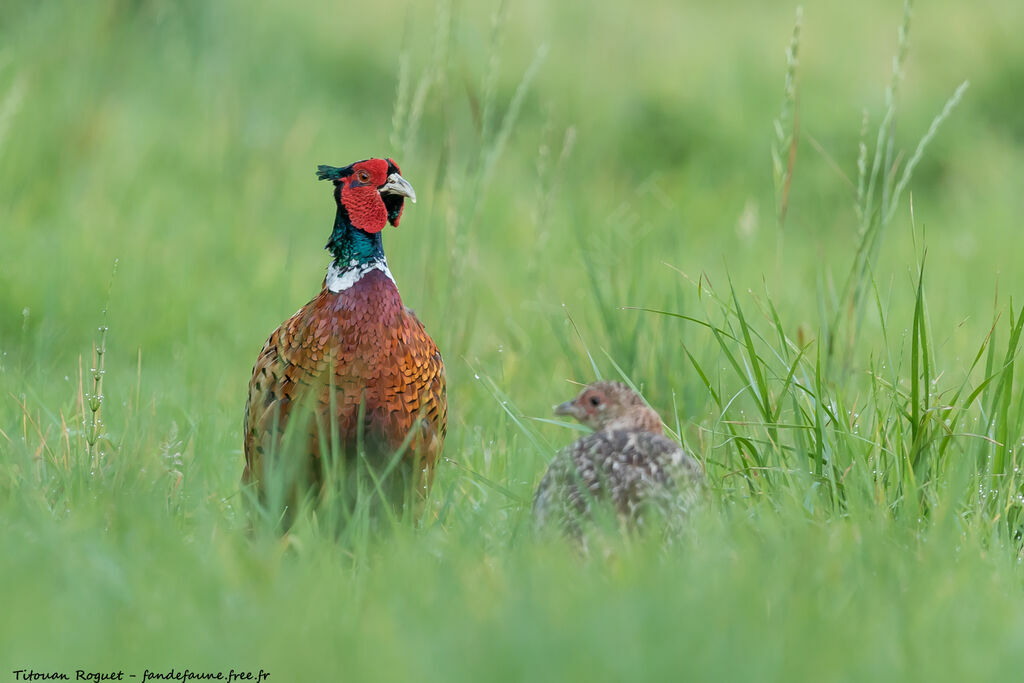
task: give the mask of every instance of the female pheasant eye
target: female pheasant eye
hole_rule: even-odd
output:
[[[600,405],[601,401],[599,397],[595,396],[591,396],[589,400],[590,404],[595,407],[599,405]]]

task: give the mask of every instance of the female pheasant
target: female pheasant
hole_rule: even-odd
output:
[[[594,505],[609,504],[626,527],[642,526],[645,512],[655,509],[670,527],[674,527],[698,503],[704,492],[704,476],[700,467],[678,444],[664,436],[659,415],[644,403],[643,399],[626,385],[617,382],[599,381],[586,386],[575,399],[555,406],[555,415],[571,416],[595,431],[558,452],[536,490],[533,507],[536,523],[541,527],[553,523],[575,538],[582,536],[581,523],[592,519]]]
[[[357,459],[363,456],[377,476],[390,473],[385,490],[390,503],[398,506],[411,485],[425,495],[446,433],[447,403],[444,365],[437,347],[413,312],[404,306],[383,251],[381,233],[387,223],[398,227],[406,197],[415,203],[415,193],[392,159],[367,159],[342,168],[318,166],[318,178],[333,181],[337,213],[327,248],[333,257],[319,294],[271,334],[254,364],[244,421],[245,483],[253,483],[262,495],[267,485],[269,462],[281,463],[292,472],[296,492],[323,484],[326,477],[341,473],[350,489]]]

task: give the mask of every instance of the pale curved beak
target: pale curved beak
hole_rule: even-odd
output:
[[[553,413],[557,416],[570,416],[578,419],[578,410],[575,400],[562,403],[553,407]]]
[[[416,203],[416,196],[412,185],[397,173],[393,173],[388,176],[387,182],[378,189],[381,194],[393,194],[403,196],[408,198],[414,203]]]

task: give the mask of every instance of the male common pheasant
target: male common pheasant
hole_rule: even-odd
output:
[[[558,453],[540,482],[534,498],[533,511],[538,526],[556,525],[569,535],[579,538],[583,532],[580,524],[593,518],[594,506],[609,505],[627,529],[643,526],[645,512],[656,511],[670,528],[674,528],[700,500],[704,492],[704,476],[700,467],[678,444],[664,436],[659,416],[639,395],[622,383],[599,381],[586,386],[575,399],[556,406],[553,413],[562,416],[571,416],[595,432],[579,439]]]
[[[364,454],[376,477],[389,473],[385,494],[396,507],[413,486],[422,496],[429,487],[446,432],[447,405],[445,371],[439,350],[413,312],[404,306],[383,251],[381,233],[388,223],[398,227],[406,197],[415,202],[415,193],[392,159],[367,159],[342,168],[318,166],[318,178],[333,181],[337,213],[327,248],[333,257],[319,294],[271,334],[254,364],[244,421],[245,483],[253,483],[261,494],[265,493],[271,456],[293,472],[294,492],[324,484],[326,474],[342,469],[350,492],[357,459]]]

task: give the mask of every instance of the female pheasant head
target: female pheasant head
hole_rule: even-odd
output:
[[[570,416],[597,432],[618,430],[643,431],[659,434],[663,433],[660,419],[657,413],[645,403],[641,397],[626,385],[618,382],[600,381],[587,385],[574,399],[555,406],[554,414],[560,416]]]
[[[384,256],[380,233],[388,223],[397,227],[402,215],[405,197],[415,203],[416,197],[412,185],[401,176],[398,166],[393,160],[373,158],[353,163],[346,167],[318,166],[318,179],[333,181],[337,212],[334,227],[326,247],[335,258],[328,272],[327,285],[334,292],[348,288],[369,270],[378,269],[390,275]]]

